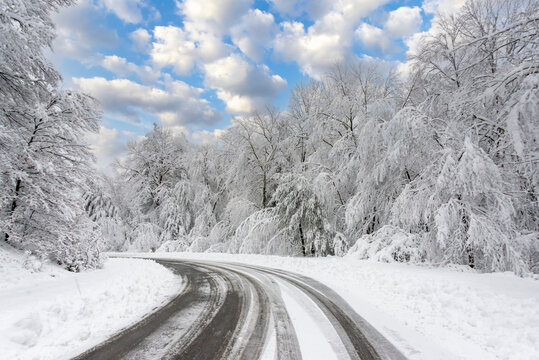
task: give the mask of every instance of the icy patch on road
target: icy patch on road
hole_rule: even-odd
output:
[[[324,283],[339,293],[356,311],[399,348],[411,360],[488,359],[517,359],[526,360],[539,359],[539,281],[528,278],[521,278],[509,273],[496,273],[484,274],[471,271],[463,272],[458,269],[434,268],[402,264],[390,264],[335,257],[321,258],[299,258],[242,254],[190,253],[163,253],[153,255],[161,258],[192,259],[237,262],[286,270],[309,276]],[[303,329],[295,329],[299,334]]]
[[[161,306],[182,289],[182,279],[154,261],[136,259],[108,259],[102,269],[76,274],[65,271],[58,267],[47,265],[37,272],[24,266],[26,260],[19,254],[5,247],[0,247],[0,260],[5,260],[0,268],[0,340],[1,358],[10,359],[68,359],[105,340],[118,331],[136,322],[141,318]]]

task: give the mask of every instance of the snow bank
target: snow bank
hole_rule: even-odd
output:
[[[355,308],[357,312],[365,318],[398,347],[411,359],[433,360],[438,359],[539,359],[539,280],[519,278],[511,273],[497,273],[481,274],[464,268],[444,269],[394,263],[379,263],[348,258],[298,258],[240,254],[221,254],[170,253],[152,255],[163,258],[183,258],[240,262],[288,270],[312,277],[332,287]]]
[[[137,259],[110,259],[106,261],[103,269],[74,274],[52,265],[42,265],[30,258],[26,258],[4,246],[0,246],[0,340],[1,358],[10,359],[68,359],[101,342],[119,330],[134,323],[142,317],[163,304],[182,289],[181,278],[173,274],[168,270],[152,261]]]

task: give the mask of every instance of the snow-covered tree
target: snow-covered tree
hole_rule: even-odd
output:
[[[5,234],[5,240],[11,244],[34,251],[43,256],[50,254],[60,262],[69,261],[62,257],[71,256],[68,250],[61,248],[67,246],[77,253],[76,246],[88,241],[96,242],[98,237],[94,239],[79,239],[75,230],[89,222],[84,211],[83,193],[86,179],[91,176],[91,164],[93,158],[87,145],[83,140],[87,132],[94,132],[98,130],[99,113],[95,110],[96,105],[93,99],[81,94],[68,91],[52,95],[46,103],[36,104],[34,109],[28,109],[24,116],[25,121],[9,129],[10,141],[4,144],[7,148],[2,157],[2,188],[1,199],[3,212],[2,221],[2,230]],[[93,258],[95,254],[87,256]]]
[[[283,161],[281,143],[285,137],[287,130],[285,120],[281,113],[273,109],[268,108],[265,112],[258,112],[250,116],[234,119],[236,126],[232,127],[224,138],[227,155],[232,161],[227,182],[232,187],[238,190],[261,209],[268,207],[272,192],[275,188],[273,181],[273,175],[281,171]]]
[[[84,210],[83,196],[93,160],[88,146],[84,141],[87,133],[98,131],[99,112],[95,101],[86,95],[68,90],[64,91],[59,88],[60,75],[43,55],[43,51],[50,46],[55,34],[50,15],[61,6],[70,5],[72,1],[52,0],[36,1],[5,0],[0,3],[0,163],[2,169],[0,179],[0,227],[4,240],[17,247],[29,250],[43,257],[49,257],[72,270],[95,266],[99,263],[98,248],[99,236]]]
[[[288,234],[292,236],[292,240],[300,246],[303,257],[309,254],[316,255],[325,255],[333,253],[333,245],[331,242],[333,235],[328,229],[327,216],[324,212],[322,203],[315,188],[311,182],[300,174],[287,173],[279,177],[279,185],[271,200],[276,204],[274,212],[281,226],[287,229]]]
[[[466,264],[482,271],[511,270],[521,274],[539,269],[537,198],[538,194],[539,83],[538,66],[538,3],[534,0],[469,0],[456,15],[435,14],[432,29],[425,32],[407,62],[405,75],[365,57],[355,64],[338,64],[320,80],[297,84],[286,111],[267,109],[233,119],[216,145],[204,146],[192,144],[158,127],[141,141],[131,143],[129,157],[123,164],[123,180],[132,187],[137,211],[131,211],[129,242],[147,249],[164,244],[160,250],[224,251],[242,253],[343,255],[348,251],[358,257],[389,261]]]
[[[536,214],[537,172],[533,170],[537,152],[537,73],[532,70],[538,62],[535,39],[537,35],[537,2],[469,1],[460,14],[453,16],[436,16],[434,33],[426,36],[418,53],[413,59],[416,70],[415,76],[422,76],[421,84],[426,95],[423,101],[401,111],[383,126],[383,137],[388,141],[382,157],[393,179],[402,179],[401,191],[396,192],[390,222],[413,234],[418,234],[422,240],[418,245],[427,250],[427,260],[465,264],[484,270],[511,270],[522,273],[530,269],[530,240],[537,236]]]
[[[119,164],[122,172],[130,186],[132,186],[137,197],[141,212],[157,224],[159,217],[160,206],[169,191],[173,189],[177,181],[186,178],[187,175],[181,161],[185,148],[185,139],[181,136],[175,136],[170,130],[154,125],[153,130],[140,140],[133,140],[128,143],[128,156]]]

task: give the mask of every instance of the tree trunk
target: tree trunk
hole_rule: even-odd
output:
[[[15,191],[14,193],[14,197],[12,201],[8,217],[11,217],[13,214],[17,206],[17,200],[21,186],[21,181],[19,178],[16,183]],[[4,239],[6,243],[9,239],[9,235],[6,231]]]
[[[262,197],[262,208],[265,209],[267,205],[266,197],[267,187],[267,179],[266,172],[264,172],[263,175],[263,180]]]
[[[302,248],[302,252],[303,256],[306,256],[306,249],[304,236],[302,226],[300,221],[299,226],[299,231],[301,243]]]
[[[469,244],[466,248],[466,250],[468,261],[468,266],[473,269],[474,267],[475,269],[475,258],[472,247]]]

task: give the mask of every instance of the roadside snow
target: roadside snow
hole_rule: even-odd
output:
[[[43,265],[40,272],[35,270],[41,266],[34,260],[29,259],[5,246],[0,246],[0,359],[68,359],[105,340],[118,331],[136,322],[142,317],[163,304],[182,289],[182,279],[153,261],[137,259],[108,259],[103,269],[74,274],[52,265]]]
[[[362,316],[398,347],[408,358],[429,360],[442,359],[539,359],[539,280],[520,278],[510,273],[483,274],[460,269],[432,268],[402,264],[379,263],[345,258],[298,258],[241,254],[189,253],[161,253],[157,254],[137,254],[159,258],[177,258],[237,262],[282,269],[306,275],[323,282],[338,292]]]

